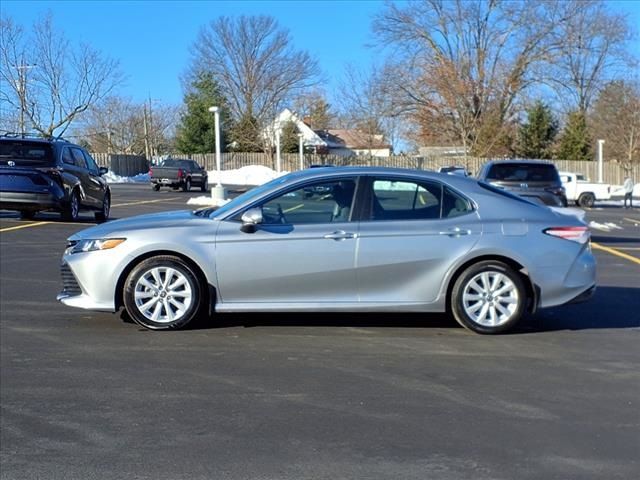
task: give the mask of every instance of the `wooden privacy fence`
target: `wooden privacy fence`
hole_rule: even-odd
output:
[[[95,159],[99,166],[109,168],[114,174],[125,177],[129,177],[137,175],[141,173],[148,173],[150,165],[150,163],[145,156],[135,155],[96,153],[91,153],[92,157]]]
[[[305,154],[303,158],[304,169],[312,165],[329,164],[340,166],[376,166],[430,170],[437,170],[440,166],[462,165],[473,174],[477,174],[483,164],[492,159],[475,157],[460,158],[442,157],[423,157],[400,155],[385,157],[353,156],[349,157],[329,155]],[[144,156],[92,153],[100,166],[106,166],[116,174],[123,176],[132,176],[149,171],[150,163]],[[222,170],[230,170],[252,165],[261,165],[276,170],[276,161],[275,156],[263,153],[248,153],[235,152],[221,154]],[[569,171],[583,174],[594,182],[598,180],[598,165],[596,161],[553,160],[559,171]],[[618,163],[604,162],[603,182],[621,186],[626,175],[624,168]],[[173,158],[191,158],[209,170],[216,170],[215,154],[193,154],[189,155],[175,154]],[[281,167],[283,171],[295,171],[300,169],[299,154],[281,154]],[[636,165],[631,174],[636,182],[640,181],[640,166]]]
[[[303,160],[304,168],[319,164],[330,164],[340,166],[376,166],[406,168],[426,170],[437,170],[440,166],[462,165],[473,174],[477,174],[483,165],[488,161],[493,159],[474,157],[461,158],[441,157],[423,157],[400,155],[385,157],[378,157],[358,156],[346,157],[334,155],[327,155],[305,154]],[[222,153],[221,159],[222,169],[229,170],[251,165],[262,165],[276,170],[276,157],[262,153]],[[559,171],[567,171],[585,174],[591,181],[598,181],[598,165],[596,161],[553,160]],[[627,173],[620,164],[612,162],[604,162],[603,177],[603,182],[621,186]],[[195,160],[208,170],[216,170],[215,154],[193,154],[191,155],[175,155]],[[299,154],[281,154],[282,171],[295,171],[300,169]],[[636,181],[640,181],[640,166],[636,165],[631,174]]]

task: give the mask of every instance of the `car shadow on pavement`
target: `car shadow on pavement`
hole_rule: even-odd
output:
[[[566,305],[540,310],[534,315],[524,319],[512,333],[534,333],[547,331],[570,330],[619,329],[640,328],[640,289],[636,288],[624,287],[598,286],[593,298],[583,303]]]
[[[607,244],[613,244],[620,243],[633,244],[640,243],[640,237],[628,237],[610,236],[592,235],[591,240],[596,243]]]

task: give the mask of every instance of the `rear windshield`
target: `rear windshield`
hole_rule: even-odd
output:
[[[51,144],[39,142],[32,142],[21,140],[4,140],[0,142],[0,166],[8,165],[15,166],[26,166],[30,167],[51,166],[54,162],[54,158]]]
[[[189,168],[190,166],[190,162],[186,160],[167,159],[159,166],[163,167],[184,168]]]
[[[487,180],[504,181],[516,181],[520,182],[524,181],[533,182],[537,181],[546,182],[560,182],[558,173],[554,165],[550,164],[505,163],[501,163],[492,165],[487,175]]]

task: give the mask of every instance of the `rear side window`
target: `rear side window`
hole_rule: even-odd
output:
[[[22,141],[24,140],[4,140],[0,142],[0,165],[11,165],[29,167],[37,167],[50,166],[54,164],[54,157],[52,147],[49,143]]]
[[[377,178],[372,181],[372,220],[402,220],[435,219],[440,218],[441,210],[442,186],[436,183],[426,182],[415,182],[408,180],[400,180]]]
[[[469,201],[446,186],[443,193],[442,208],[442,218],[451,218],[467,214],[473,211],[473,207]]]
[[[87,167],[86,161],[83,153],[80,149],[76,148],[72,148],[72,153],[74,160],[75,165],[80,168],[86,169]]]
[[[499,163],[491,166],[487,174],[487,179],[496,181],[533,182],[537,181],[546,182],[560,182],[558,173],[554,165],[550,164],[505,163]]]

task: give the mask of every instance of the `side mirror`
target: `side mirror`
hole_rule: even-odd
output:
[[[243,213],[241,218],[242,224],[241,231],[245,233],[255,233],[256,229],[256,225],[262,223],[263,217],[261,208],[252,208]]]
[[[107,167],[99,167],[99,175],[102,175],[100,176],[107,174],[109,170]]]

